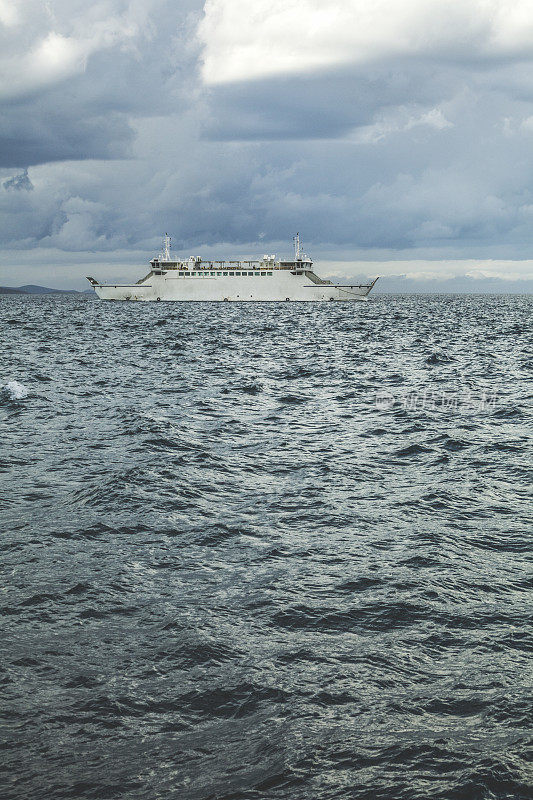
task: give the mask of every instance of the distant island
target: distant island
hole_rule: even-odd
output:
[[[8,287],[0,286],[0,294],[19,294],[32,295],[55,294],[92,294],[94,290],[90,289],[81,291],[75,290],[65,290],[57,289],[35,285],[24,285],[19,287]]]

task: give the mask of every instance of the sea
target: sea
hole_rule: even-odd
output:
[[[518,800],[532,797],[532,555],[531,476],[532,296],[375,295],[366,303],[107,303],[82,295],[1,296],[1,613],[2,800],[95,800]]]

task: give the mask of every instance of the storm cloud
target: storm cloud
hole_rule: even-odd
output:
[[[172,232],[176,251],[246,255],[279,251],[298,229],[313,257],[325,259],[338,274],[362,274],[365,262],[409,262],[409,270],[387,266],[390,274],[416,275],[415,261],[434,262],[438,279],[470,274],[476,259],[492,261],[490,277],[498,279],[498,263],[530,258],[533,215],[533,6],[521,0],[401,0],[370,4],[357,0],[214,1],[173,4],[164,0],[110,0],[89,6],[80,2],[0,2],[2,41],[0,97],[0,234],[6,271],[19,264],[18,272],[3,275],[2,283],[46,282],[45,270],[28,272],[32,252],[40,264],[86,261],[90,257],[117,270],[150,257],[162,231]],[[85,274],[82,266],[73,268],[73,280]],[[501,278],[510,271],[502,263]]]

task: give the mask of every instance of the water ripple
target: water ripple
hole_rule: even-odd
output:
[[[530,795],[530,741],[531,567],[530,444],[531,406],[530,297],[376,297],[366,305],[104,304],[90,298],[1,296],[5,374],[0,395],[3,553],[1,715],[5,727],[3,770],[5,800],[117,798],[132,800],[463,800],[523,800]]]

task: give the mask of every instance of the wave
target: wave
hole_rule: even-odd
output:
[[[237,798],[395,800],[528,797],[521,778],[529,767],[525,748],[531,723],[527,666],[531,647],[528,598],[531,588],[527,455],[527,365],[532,360],[524,338],[505,333],[516,321],[525,331],[531,300],[383,296],[362,306],[266,305],[260,309],[234,304],[107,304],[77,299],[1,300],[0,317],[9,319],[9,371],[0,385],[2,429],[2,560],[6,573],[0,610],[8,641],[0,674],[5,718],[14,734],[2,754],[12,800],[178,797],[182,800]],[[475,411],[405,404],[406,389],[480,394],[491,386],[503,387],[497,401]],[[386,413],[374,404],[379,390],[389,390],[395,402]]]
[[[15,380],[12,380],[6,384],[3,388],[4,394],[11,400],[16,401],[21,400],[27,397],[29,393],[28,389],[21,383]]]

